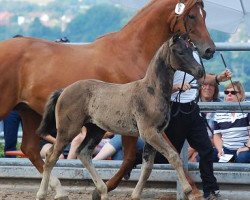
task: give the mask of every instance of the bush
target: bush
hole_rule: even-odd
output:
[[[0,158],[4,157],[4,143],[0,143]]]

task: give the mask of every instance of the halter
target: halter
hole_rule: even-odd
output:
[[[174,30],[177,23],[180,19],[180,16],[183,18],[182,16],[181,15],[183,15],[183,13],[180,15],[176,14],[175,12],[174,17],[174,18],[175,19],[171,20],[170,24],[170,28],[171,32],[175,32]],[[196,3],[201,2],[203,1],[200,0],[193,0],[191,7],[190,5],[188,9],[190,10],[188,12],[187,10],[188,14],[190,11]],[[186,20],[184,18],[183,21],[182,25],[183,24],[185,31],[185,32],[189,32],[192,30],[187,30]],[[184,4],[184,0],[179,0],[179,4],[180,3]],[[187,9],[186,7],[185,9]],[[180,31],[179,29],[178,31]]]

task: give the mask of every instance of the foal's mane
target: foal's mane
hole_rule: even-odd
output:
[[[172,42],[172,39],[170,39],[163,43],[163,44],[158,50],[155,55],[152,59],[149,65],[149,66],[154,65],[155,67],[158,66],[159,63],[162,63],[163,60],[165,64],[169,64],[170,60],[170,46],[171,46],[170,42]],[[146,77],[151,69],[152,71],[152,68],[148,67],[146,74]],[[168,62],[166,63],[165,62],[166,60]]]

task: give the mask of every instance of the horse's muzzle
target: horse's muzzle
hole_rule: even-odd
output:
[[[208,49],[207,48],[205,52],[202,57],[203,58],[208,60],[212,58],[213,58],[214,52],[215,54],[215,49],[209,48]]]

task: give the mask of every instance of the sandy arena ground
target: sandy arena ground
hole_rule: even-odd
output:
[[[19,185],[21,186],[13,185],[1,185],[0,188],[0,200],[34,200],[36,195],[36,193],[38,190],[38,185]],[[173,200],[177,199],[175,193],[171,192],[165,192],[159,191],[156,189],[146,189],[143,193],[142,200]],[[69,193],[69,199],[72,200],[92,200],[91,198],[92,190],[93,192],[93,187],[81,187],[83,188],[75,187],[70,187],[72,188],[67,187],[66,189]],[[109,194],[109,199],[112,200],[129,200],[132,192],[132,188],[119,188],[121,189],[117,189]],[[47,200],[53,200],[54,198],[55,193],[51,191],[49,191],[47,198]]]

